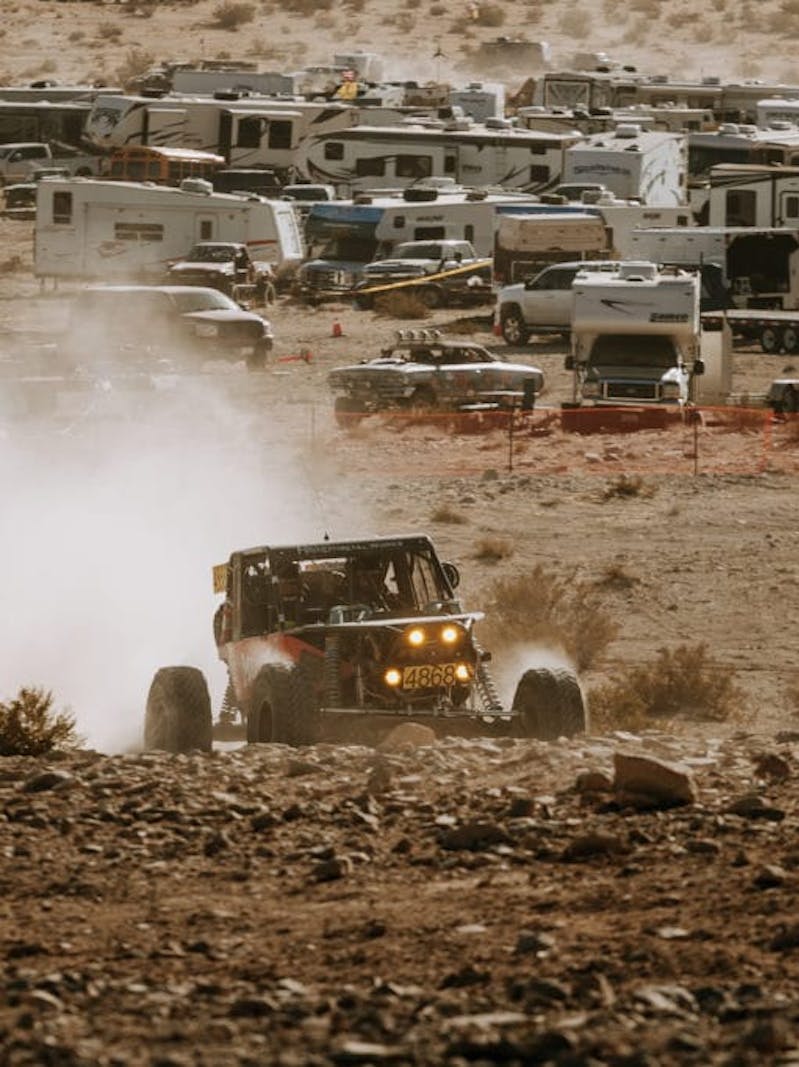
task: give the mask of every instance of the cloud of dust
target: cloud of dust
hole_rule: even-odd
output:
[[[493,649],[494,659],[490,666],[501,700],[507,707],[511,706],[518,683],[525,671],[532,668],[563,669],[576,670],[574,664],[562,649],[529,642],[520,642],[500,649]]]
[[[303,419],[304,408],[274,404],[275,381],[270,375],[252,376],[237,368],[231,374],[177,380],[172,389],[135,393],[111,388],[71,422],[13,421],[0,428],[0,534],[4,609],[0,614],[0,700],[13,696],[23,684],[52,689],[57,708],[69,707],[87,744],[104,752],[124,751],[140,743],[147,689],[156,668],[172,664],[195,664],[206,673],[216,709],[225,686],[225,671],[216,657],[211,621],[218,599],[213,595],[211,569],[236,549],[259,544],[321,539],[327,528],[333,538],[368,533],[365,512],[337,484],[335,497],[323,500]]]

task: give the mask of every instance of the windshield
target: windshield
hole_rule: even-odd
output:
[[[238,305],[223,293],[214,290],[200,289],[192,291],[173,292],[172,296],[175,303],[181,313],[211,310],[239,310]]]
[[[197,262],[226,262],[233,261],[236,257],[238,251],[234,247],[226,246],[212,246],[198,245],[193,248],[188,255],[187,259]]]
[[[409,245],[399,245],[394,254],[395,258],[404,259],[438,259],[442,257],[442,249],[440,245],[432,244],[413,244]]]
[[[643,368],[670,368],[678,365],[679,359],[673,341],[668,336],[636,335],[604,335],[597,339],[592,348],[589,362],[593,366],[621,366]]]
[[[284,187],[284,195],[296,200],[311,201],[327,200],[328,198],[325,191],[316,186],[300,186],[288,187]]]
[[[366,263],[372,260],[376,245],[376,241],[372,238],[345,237],[341,236],[328,241],[321,245],[318,250],[314,250],[314,258],[339,261]]]

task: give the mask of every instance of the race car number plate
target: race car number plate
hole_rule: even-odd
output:
[[[402,687],[406,689],[415,689],[464,684],[456,676],[457,663],[447,663],[443,664],[417,665],[403,668]]]

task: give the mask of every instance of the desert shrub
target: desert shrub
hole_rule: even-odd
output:
[[[418,293],[413,292],[409,289],[396,289],[375,297],[374,306],[376,312],[385,316],[404,320],[417,319],[423,319],[429,317],[430,311]]]
[[[104,40],[114,40],[120,38],[123,32],[122,28],[115,24],[110,22],[101,22],[97,28],[97,33],[98,37]]]
[[[309,16],[317,13],[320,11],[329,11],[333,6],[333,0],[285,0],[282,6],[282,10],[294,15]]]
[[[441,3],[435,3],[430,6],[429,11],[430,16],[435,17],[439,17],[445,14],[446,9]],[[456,25],[460,26],[460,22]]]
[[[504,10],[497,4],[481,4],[475,20],[476,24],[485,27],[500,27],[505,21],[506,16]]]
[[[431,516],[432,523],[458,525],[467,523],[467,518],[448,504],[443,504],[434,510]]]
[[[487,537],[480,540],[475,548],[474,559],[482,562],[495,563],[507,558],[511,556],[513,552],[513,546],[508,540],[501,538],[491,537]]]
[[[256,11],[255,4],[244,0],[223,0],[213,10],[212,15],[215,25],[221,29],[233,30],[244,24],[251,22],[255,17]]]
[[[781,0],[779,8],[780,16],[790,18],[799,16],[799,0]]]
[[[22,688],[16,697],[7,702],[0,702],[0,756],[37,756],[58,748],[75,748],[82,742],[75,732],[75,719],[69,712],[54,712],[52,694],[38,688]]]
[[[0,261],[0,274],[8,274],[19,273],[24,269],[24,265],[22,257],[15,253],[4,260]]]
[[[602,499],[607,500],[618,498],[652,497],[654,489],[647,485],[640,475],[629,475],[625,473],[621,473],[606,484],[602,491]]]
[[[742,694],[736,683],[734,671],[714,660],[705,644],[693,646],[682,645],[672,650],[661,648],[654,663],[627,669],[612,681],[591,690],[590,698],[592,721],[600,728],[623,728],[643,724],[652,725],[652,720],[683,718],[700,721],[725,722],[740,708]]]
[[[141,49],[133,48],[128,50],[122,63],[116,73],[118,79],[123,86],[136,77],[143,74],[153,66],[155,60],[153,54]]]
[[[533,643],[563,650],[578,669],[583,670],[595,665],[600,660],[618,632],[618,626],[604,607],[602,595],[593,582],[570,575],[562,577],[547,571],[540,565],[516,572],[511,576],[497,579],[488,590],[484,603],[487,618],[479,626],[488,648],[499,648],[506,644]]]
[[[595,582],[597,587],[616,591],[629,591],[640,583],[640,578],[628,571],[622,562],[615,561],[606,565]]]

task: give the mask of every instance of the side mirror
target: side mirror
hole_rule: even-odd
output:
[[[693,365],[693,372],[694,376],[702,376],[705,372],[705,365],[703,359],[696,359]]]
[[[573,371],[575,368],[575,363],[573,355],[570,354],[565,357],[564,362],[564,369],[568,371]]]
[[[457,589],[460,583],[460,574],[458,569],[452,562],[442,562],[442,569],[447,580],[452,590]]]

